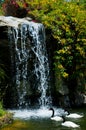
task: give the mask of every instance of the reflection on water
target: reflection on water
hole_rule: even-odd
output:
[[[86,121],[85,123],[86,119],[85,121],[86,117],[86,111],[85,109],[73,110],[72,112],[76,113],[81,114],[83,113],[84,115],[85,116],[79,119],[66,119],[74,122],[75,122],[75,123],[80,125],[80,128],[68,128],[61,125],[62,122],[59,122],[53,121],[50,119],[51,113],[50,111],[44,109],[42,110],[34,110],[33,112],[31,111],[31,113],[30,112],[30,111],[28,112],[27,112],[26,116],[27,115],[28,118],[22,118],[23,117],[22,115],[20,120],[20,116],[19,119],[17,113],[15,115],[15,119],[13,123],[13,124],[8,125],[8,126],[1,129],[2,130],[86,130]],[[61,111],[63,110],[59,109],[58,108],[57,113],[61,113],[60,114],[63,112]],[[32,116],[30,115],[28,116],[27,114],[31,114],[32,114]],[[38,116],[35,115],[39,114],[38,115]],[[22,110],[23,115],[25,112],[23,114],[23,112]],[[20,112],[19,114],[21,114]]]

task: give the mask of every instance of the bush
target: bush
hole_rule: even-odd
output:
[[[6,112],[3,108],[1,101],[0,103],[0,116],[4,116],[2,115],[6,114]]]
[[[3,4],[2,6],[4,13],[5,16],[12,16],[21,18],[26,16],[27,14],[27,10],[24,8],[19,6],[15,0],[11,0],[10,2],[10,0],[6,0]]]

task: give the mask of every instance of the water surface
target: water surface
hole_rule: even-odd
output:
[[[83,109],[79,109],[70,111],[73,113],[77,113],[81,115],[82,114],[85,116],[79,119],[66,119],[72,121],[81,126],[78,128],[68,128],[61,125],[62,122],[60,122],[54,121],[50,119],[51,113],[50,111],[49,113],[49,111],[45,109],[39,110],[28,111],[26,110],[26,116],[25,113],[24,115],[25,111],[24,112],[22,111],[23,112],[19,111],[21,112],[17,111],[20,113],[15,113],[14,117],[15,119],[13,123],[14,124],[11,124],[1,129],[2,130],[86,130],[86,112],[85,108]],[[63,111],[59,109],[57,109],[57,113],[55,114],[61,114]]]

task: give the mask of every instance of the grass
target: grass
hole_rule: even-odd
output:
[[[0,109],[0,117],[6,114],[6,111],[2,109]]]
[[[13,113],[7,112],[7,111],[3,109],[2,103],[0,101],[0,128],[5,126],[13,122]]]
[[[3,108],[1,101],[0,103],[0,117],[6,114],[6,112]]]

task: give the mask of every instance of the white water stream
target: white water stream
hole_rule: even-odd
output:
[[[9,27],[8,30],[10,40],[11,56],[11,62],[13,67],[13,63],[15,67],[14,78],[13,76],[14,83],[17,87],[18,98],[18,102],[17,106],[20,108],[29,106],[29,103],[30,105],[29,97],[27,101],[25,98],[27,96],[28,98],[28,96],[29,90],[33,88],[34,89],[40,93],[40,96],[38,100],[39,104],[39,106],[45,106],[51,102],[51,97],[49,94],[49,64],[47,50],[46,45],[45,30],[43,24],[40,23],[36,23],[32,21],[27,21],[27,22],[23,20],[22,23],[19,19],[17,20],[21,23],[15,26]],[[27,67],[31,64],[31,68]],[[9,19],[5,19],[9,21],[10,18],[9,16]],[[31,81],[30,79],[31,76]],[[31,84],[32,86],[29,85]],[[48,91],[48,96],[47,94]],[[33,78],[33,82],[32,80]],[[12,19],[11,20],[12,22]]]

